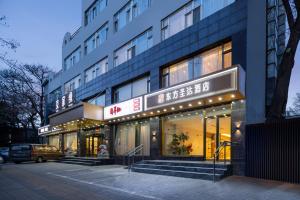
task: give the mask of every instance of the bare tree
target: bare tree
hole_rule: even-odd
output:
[[[44,94],[43,83],[47,76],[50,71],[48,68],[42,65],[17,65],[13,63],[6,61],[9,67],[9,69],[2,70],[0,74],[0,80],[1,98],[7,105],[12,111],[16,111],[16,125],[20,125],[25,128],[31,127],[31,128],[35,129],[39,126],[44,123]]]
[[[295,98],[294,99],[293,106],[289,108],[289,112],[290,114],[295,116],[296,115],[300,115],[300,93],[297,93]]]
[[[267,116],[267,120],[271,120],[276,119],[283,118],[286,108],[288,96],[288,92],[290,81],[292,70],[294,66],[295,60],[294,62],[296,52],[300,37],[300,0],[282,0],[283,5],[285,9],[286,13],[289,30],[289,35],[286,47],[280,63],[278,69],[278,74],[276,82],[276,86],[273,97],[269,112]]]

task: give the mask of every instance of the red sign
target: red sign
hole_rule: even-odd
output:
[[[115,115],[120,112],[121,112],[122,109],[120,107],[114,106],[114,107],[110,109],[110,113],[111,115]]]

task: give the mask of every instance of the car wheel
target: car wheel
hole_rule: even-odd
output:
[[[42,163],[43,162],[43,158],[42,157],[38,157],[37,161],[38,163]]]

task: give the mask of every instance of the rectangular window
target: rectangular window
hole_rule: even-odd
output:
[[[65,71],[69,69],[74,65],[80,61],[81,57],[81,50],[79,46],[75,51],[74,51],[68,56],[66,56],[68,57],[64,59],[64,69]]]
[[[189,27],[194,24],[194,23],[207,17],[211,15],[225,7],[233,3],[234,3],[235,0],[192,0],[187,4],[167,17],[167,18],[163,19],[161,23],[161,34],[162,40],[164,40]]]
[[[77,155],[77,132],[72,133],[64,134],[64,151],[65,155]]]
[[[151,0],[130,0],[125,6],[114,15],[114,19],[115,31],[116,32],[120,30],[133,20],[133,19],[137,17],[147,10],[151,5]]]
[[[78,88],[81,84],[81,76],[79,75],[77,76],[64,84],[64,94],[66,94]]]
[[[84,44],[85,50],[85,55],[89,54],[91,52],[95,49],[97,48],[104,43],[107,39],[108,27],[108,23],[105,23],[102,27],[86,40]]]
[[[130,41],[126,44],[114,52],[114,65],[115,67],[123,63],[137,55],[138,55],[147,50],[153,46],[152,32],[152,28],[148,30]]]
[[[143,144],[143,152],[138,152],[141,154],[146,155],[144,156],[150,155],[150,126],[149,121],[141,121],[139,122],[135,121],[137,122],[116,125],[118,126],[117,127],[115,135],[116,140],[115,138],[114,150],[117,156],[118,155],[124,155],[134,148],[139,146],[139,145]]]
[[[123,86],[119,87],[114,90],[114,101],[115,103],[124,101],[132,98],[146,94],[150,91],[149,82],[150,82],[150,78],[149,77],[146,77],[142,78],[127,84]]]
[[[95,19],[99,14],[100,13],[106,8],[107,4],[107,1],[109,0],[96,0],[92,5],[90,8],[85,11],[85,25],[87,25]]]
[[[174,85],[190,80],[197,78],[201,76],[215,72],[223,69],[232,66],[232,48],[231,42],[229,42],[217,47],[210,50],[204,52],[194,57],[173,65],[169,67],[163,69],[162,72],[161,79],[162,87],[166,87]]]
[[[100,106],[105,106],[105,94],[98,96],[93,98],[88,101],[88,103]]]
[[[108,70],[108,59],[107,57],[103,59],[85,71],[85,83],[87,83],[92,80],[101,75],[107,72]]]

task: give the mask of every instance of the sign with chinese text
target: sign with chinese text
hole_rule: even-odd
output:
[[[55,105],[55,111],[58,112],[67,108],[73,106],[73,105],[75,101],[74,94],[72,91],[63,96],[59,99],[56,100]]]
[[[104,108],[104,118],[105,120],[112,119],[120,117],[137,113],[143,111],[143,99],[142,97],[138,97],[138,98],[131,99],[127,101],[122,102],[117,104],[112,105]]]
[[[43,127],[38,128],[38,135],[42,135],[47,133],[51,131],[51,127],[48,125]]]
[[[237,67],[232,69],[228,70],[201,78],[179,85],[162,90],[145,96],[145,110],[148,110],[161,107],[178,103],[185,102],[198,99],[216,95],[221,93],[233,91],[237,89]]]

